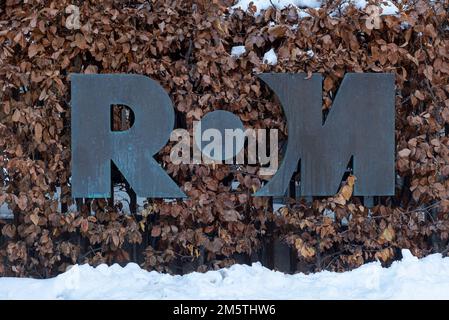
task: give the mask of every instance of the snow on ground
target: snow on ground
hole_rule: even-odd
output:
[[[366,264],[355,270],[342,273],[322,272],[309,275],[300,274],[290,275],[270,270],[255,262],[252,266],[242,265],[235,265],[229,268],[205,273],[192,273],[182,276],[175,276],[142,270],[137,264],[131,263],[125,267],[100,265],[96,268],[86,265],[76,265],[66,272],[52,279],[42,280],[18,278],[0,278],[0,299],[177,299],[449,299],[449,258],[444,258],[439,254],[434,254],[419,260],[407,250],[402,250],[403,260],[395,262],[388,268],[382,268],[379,262]]]

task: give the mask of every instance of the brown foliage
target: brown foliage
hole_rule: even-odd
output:
[[[380,29],[366,27],[366,14],[350,5],[340,17],[328,13],[338,9],[339,1],[309,12],[311,16],[299,19],[295,9],[276,10],[272,7],[259,16],[237,10],[231,15],[226,12],[230,1],[141,0],[129,1],[27,1],[6,0],[0,3],[0,168],[0,180],[4,186],[0,194],[0,205],[5,203],[14,211],[14,221],[1,221],[0,274],[22,276],[27,275],[47,277],[62,271],[70,264],[87,262],[93,264],[137,260],[136,249],[145,250],[145,268],[181,273],[180,264],[193,263],[193,268],[202,271],[232,264],[238,254],[250,255],[260,248],[262,240],[268,237],[282,237],[296,250],[303,271],[326,269],[344,271],[376,258],[387,263],[396,258],[398,248],[410,248],[418,257],[437,251],[447,252],[449,197],[449,62],[448,1],[402,1],[400,16],[382,16]],[[121,211],[123,205],[103,199],[77,201],[77,212],[64,213],[73,202],[70,196],[70,73],[134,73],[146,75],[158,81],[170,95],[177,112],[177,123],[187,128],[209,110],[224,109],[237,113],[247,126],[280,129],[282,139],[286,141],[287,133],[280,106],[273,95],[256,77],[257,72],[319,72],[325,75],[323,109],[330,108],[334,94],[346,72],[393,72],[396,76],[397,193],[395,197],[382,198],[379,205],[369,210],[358,198],[351,197],[353,181],[349,180],[336,197],[314,200],[312,204],[290,199],[287,207],[278,214],[272,212],[270,199],[253,198],[249,195],[262,184],[256,166],[239,166],[171,165],[168,146],[159,153],[158,160],[190,197],[187,201],[166,202],[150,199],[142,212],[128,216]],[[263,53],[272,48],[278,53],[278,63],[274,66],[262,64]],[[230,57],[231,46],[245,45],[246,53],[238,58]],[[231,181],[239,181],[239,188],[231,190]],[[60,200],[54,198],[57,186],[61,188]],[[335,219],[324,213],[329,210],[335,211]]]

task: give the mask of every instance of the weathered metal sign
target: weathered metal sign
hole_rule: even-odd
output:
[[[351,157],[353,158],[353,171],[357,178],[354,194],[362,196],[393,195],[395,179],[394,162],[394,74],[350,73],[346,75],[334,100],[331,110],[323,124],[322,111],[322,75],[314,74],[308,79],[304,73],[294,74],[260,74],[261,79],[267,83],[280,99],[288,126],[288,142],[286,151],[279,169],[269,182],[258,191],[255,196],[283,196],[300,160],[301,196],[323,196],[335,194]],[[167,142],[174,127],[174,110],[169,96],[157,82],[145,76],[129,74],[71,74],[72,112],[72,197],[77,198],[106,198],[111,196],[111,160],[116,165],[137,194],[142,197],[159,198],[180,198],[186,196],[153,157]],[[135,117],[134,124],[129,130],[113,132],[110,127],[111,105],[125,105],[133,110]],[[208,125],[216,123],[223,132],[226,122],[231,126],[239,126],[239,122],[223,113],[224,120],[221,124],[215,113]]]

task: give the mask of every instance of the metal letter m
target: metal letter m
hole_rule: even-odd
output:
[[[263,74],[259,77],[270,86],[281,102],[287,122],[288,134],[287,148],[281,166],[275,175],[262,189],[257,192],[256,196],[283,196],[300,159],[300,193],[304,196],[326,196],[336,194],[351,157],[353,157],[353,172],[357,179],[353,195],[366,196],[394,195],[395,181],[395,163],[394,159],[395,143],[395,112],[394,108],[395,88],[393,74],[362,73],[348,73],[343,79],[326,120],[323,125],[322,102],[322,76],[314,73],[310,79],[306,79],[306,74]]]

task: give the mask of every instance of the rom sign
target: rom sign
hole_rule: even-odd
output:
[[[370,196],[393,195],[395,181],[394,142],[394,107],[395,91],[393,74],[365,73],[350,73],[346,74],[325,120],[322,114],[322,76],[314,73],[310,79],[306,74],[269,73],[258,75],[274,92],[281,102],[287,122],[288,142],[280,167],[269,182],[256,192],[255,196],[284,196],[293,173],[300,167],[301,196],[327,196],[336,194],[349,162],[353,158],[353,172],[357,179],[354,191],[355,196]],[[116,165],[138,196],[153,198],[181,198],[186,196],[178,186],[155,160],[154,156],[167,142],[174,127],[175,117],[173,106],[169,96],[157,82],[145,76],[130,74],[71,74],[72,112],[72,197],[77,198],[106,198],[111,196],[111,161]],[[110,131],[111,105],[126,105],[134,112],[134,123],[128,131]]]

